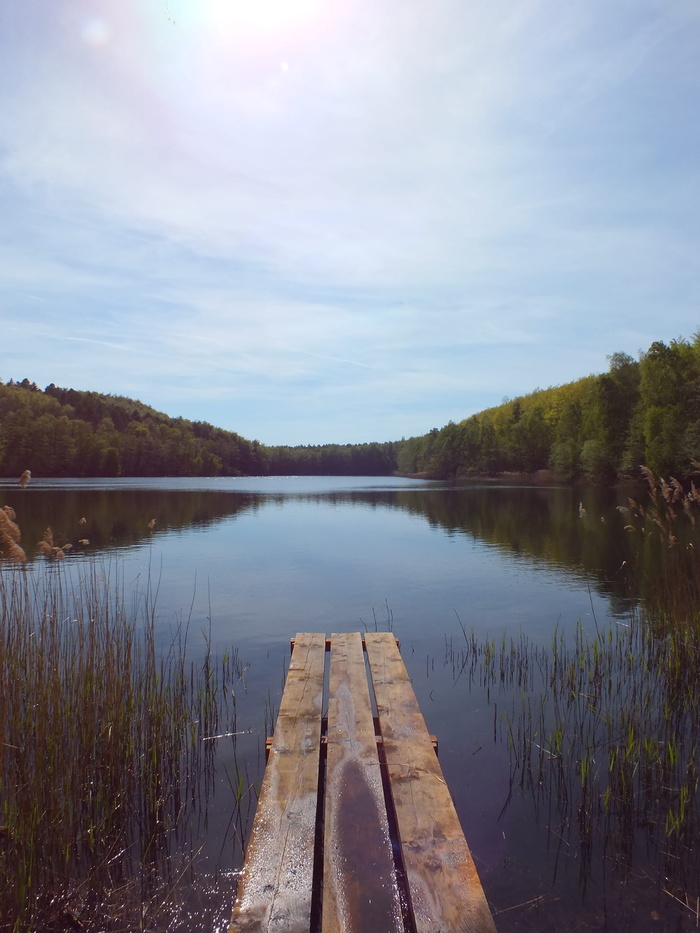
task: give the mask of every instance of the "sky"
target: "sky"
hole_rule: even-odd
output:
[[[360,443],[419,435],[519,395],[607,370],[609,355],[620,350],[636,357],[654,341],[692,337],[700,328],[700,0],[242,0],[3,0],[0,4],[0,377],[133,397],[170,415],[205,421],[267,444]]]

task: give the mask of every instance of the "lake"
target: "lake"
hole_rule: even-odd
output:
[[[525,652],[549,652],[555,635],[564,644],[627,626],[640,594],[634,584],[632,542],[617,507],[626,500],[622,491],[447,483],[399,478],[267,477],[205,479],[33,480],[27,490],[0,480],[0,503],[14,507],[32,575],[45,572],[46,562],[34,556],[33,545],[50,525],[56,545],[73,544],[63,565],[71,575],[87,561],[114,567],[127,594],[154,594],[160,639],[167,646],[178,629],[188,628],[185,650],[194,662],[203,656],[206,638],[217,655],[235,647],[246,671],[236,690],[236,746],[221,741],[206,825],[198,828],[197,871],[215,877],[216,923],[224,930],[264,764],[264,740],[281,694],[292,636],[298,631],[336,632],[390,629],[396,635],[429,729],[438,736],[440,759],[499,930],[667,930],[690,929],[696,918],[665,891],[656,871],[658,858],[643,837],[633,839],[634,856],[620,872],[617,853],[594,841],[588,853],[574,815],[554,818],[556,807],[542,782],[517,780],[509,721],[525,690],[513,677],[489,677],[473,644],[520,645]],[[244,803],[233,820],[235,773]]]

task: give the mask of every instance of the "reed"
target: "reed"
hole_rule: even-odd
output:
[[[641,467],[647,491],[644,497],[628,498],[627,505],[617,507],[626,520],[625,528],[629,533],[634,547],[631,571],[633,588],[643,594],[646,620],[662,626],[697,625],[700,617],[700,490],[692,479],[687,487],[673,477],[667,480],[657,477],[645,467]],[[700,462],[693,461],[694,466],[700,473]]]
[[[0,557],[13,563],[22,563],[26,562],[26,555],[19,543],[21,536],[20,530],[15,520],[16,515],[13,509],[8,506],[4,506],[0,511]]]
[[[697,628],[688,623],[663,633],[640,612],[627,622],[589,636],[580,624],[572,640],[557,632],[550,647],[532,646],[524,636],[512,641],[479,641],[472,634],[458,652],[450,645],[447,662],[472,691],[485,691],[493,709],[493,743],[505,745],[510,761],[510,790],[504,811],[515,793],[530,798],[536,821],[546,827],[552,841],[554,879],[562,850],[577,868],[583,892],[592,878],[598,887],[612,877],[618,885],[643,876],[665,895],[670,907],[700,922],[700,792],[698,766],[700,750],[700,643]]]
[[[166,928],[185,897],[192,898],[191,826],[204,813],[213,784],[214,737],[236,733],[235,692],[245,674],[235,651],[217,661],[208,645],[201,666],[186,663],[186,626],[180,626],[174,638],[160,648],[151,586],[135,606],[127,597],[118,567],[90,563],[46,562],[27,567],[0,563],[0,732],[2,739],[0,782],[0,929],[21,933],[34,930],[149,929]],[[191,889],[182,894],[185,876]]]
[[[668,921],[685,930],[685,923],[700,924],[700,493],[693,482],[687,489],[675,480],[661,481],[644,468],[647,496],[631,500],[620,510],[634,544],[630,574],[642,598],[628,617],[605,628],[596,623],[588,633],[580,623],[573,634],[556,631],[549,646],[532,645],[524,634],[509,640],[478,639],[461,624],[463,641],[457,650],[452,640],[446,640],[446,663],[452,666],[454,680],[468,683],[470,691],[483,692],[493,707],[493,743],[505,745],[510,761],[510,790],[504,811],[516,793],[530,798],[535,816],[550,834],[554,879],[562,851],[577,867],[583,891],[593,878],[598,889],[613,877],[618,886],[643,877],[646,886],[650,880],[676,918]]]

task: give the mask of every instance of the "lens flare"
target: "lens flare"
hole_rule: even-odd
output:
[[[220,29],[229,29],[259,34],[282,33],[302,27],[310,21],[320,10],[322,4],[321,0],[207,0],[203,4],[200,0],[200,12],[204,14],[210,25]]]
[[[103,20],[97,17],[92,17],[84,22],[81,31],[82,39],[89,45],[97,47],[105,45],[110,40],[111,32],[109,25]]]
[[[209,31],[215,31],[218,36],[224,34],[263,38],[278,37],[305,29],[322,11],[324,0],[168,0],[168,10],[174,22],[190,22],[194,20]]]

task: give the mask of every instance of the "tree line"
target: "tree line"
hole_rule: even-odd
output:
[[[0,382],[0,475],[19,477],[26,468],[38,476],[63,477],[290,475],[299,474],[334,475],[388,475],[397,468],[394,444],[373,444],[278,447],[268,447],[207,423],[170,417],[134,399],[48,385],[43,391],[26,378],[21,381]]]
[[[512,472],[525,473],[548,469],[565,482],[581,477],[593,482],[608,483],[639,476],[639,468],[643,463],[658,475],[687,476],[696,471],[694,461],[700,460],[700,333],[691,340],[679,339],[666,344],[657,340],[636,360],[621,351],[610,355],[608,372],[563,385],[533,392],[465,419],[400,443],[397,460],[398,470],[405,473],[426,472],[433,477],[454,477]]]
[[[26,468],[36,475],[57,477],[128,476],[194,476],[255,474],[267,471],[263,445],[205,423],[169,417],[134,399],[58,387],[52,384],[42,390],[26,379],[0,385],[0,474],[7,476],[19,475]]]
[[[28,380],[0,382],[0,476],[18,476],[27,468],[36,475],[62,477],[115,476],[358,475],[423,474],[437,478],[455,478],[513,472],[524,473],[550,469],[561,481],[586,480],[604,483],[637,476],[642,463],[659,475],[687,476],[695,469],[693,461],[700,459],[700,333],[693,338],[654,343],[636,360],[621,351],[610,356],[608,372],[505,401],[500,405],[423,435],[393,442],[269,447],[203,422],[170,417],[134,399],[48,385],[44,390]]]

